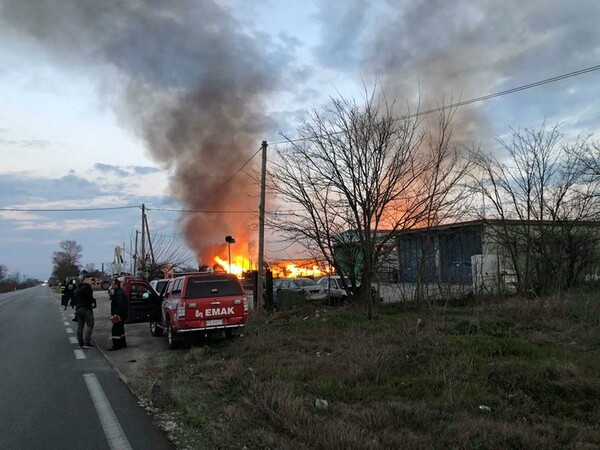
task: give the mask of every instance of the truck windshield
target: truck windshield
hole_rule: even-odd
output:
[[[224,278],[218,279],[189,278],[186,289],[185,298],[195,298],[212,297],[225,296],[242,295],[243,293],[241,286],[236,280]]]

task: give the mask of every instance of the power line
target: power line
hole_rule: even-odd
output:
[[[599,70],[600,70],[600,65],[596,65],[590,67],[549,78],[490,94],[435,108],[405,116],[403,118],[413,118],[448,109],[456,108],[506,95],[525,90]],[[69,212],[92,211],[117,210],[139,208],[141,206],[124,206],[122,207],[88,208],[42,209],[0,208],[0,211],[25,212]],[[147,210],[176,212],[193,213],[212,213],[235,214],[254,214],[256,211],[229,211],[207,210],[162,209],[160,208],[147,208]],[[224,185],[230,182],[240,171],[244,169],[257,154],[262,150],[262,145],[249,159],[228,178],[221,184]],[[297,138],[285,141],[271,142],[270,145],[276,145],[304,141],[312,138]]]
[[[222,185],[226,185],[228,183],[242,170],[243,170],[246,165],[262,150],[262,145],[242,166],[238,169],[226,180],[222,183]]]
[[[413,118],[448,109],[455,108],[483,101],[517,92],[547,84],[595,71],[600,70],[600,65],[596,65],[590,67],[549,78],[490,94],[463,101],[448,105],[419,112],[414,114],[403,116],[402,119],[406,119]],[[274,145],[304,141],[312,139],[313,138],[297,138],[289,140],[269,143],[270,145]],[[335,134],[342,133],[340,132],[334,133]]]
[[[188,213],[211,213],[234,214],[255,214],[257,211],[243,210],[203,210],[181,209],[177,209],[155,208],[151,208],[147,207],[146,210],[149,211],[177,212]]]
[[[109,207],[87,208],[76,208],[54,209],[36,209],[14,208],[0,208],[0,211],[25,212],[71,212],[94,211],[121,210],[126,209],[140,208],[140,206],[124,206],[120,207]]]
[[[15,208],[0,208],[0,211],[23,212],[76,212],[99,211],[120,210],[125,209],[142,208],[139,206],[125,206],[121,207],[86,208],[54,209],[37,209]],[[196,209],[156,208],[146,207],[146,211],[175,212],[183,213],[232,214],[254,214],[257,212],[253,210],[206,210]],[[298,210],[277,210],[275,211],[265,211],[269,214],[291,214]],[[167,224],[160,228],[161,229],[167,228],[175,223],[171,224]]]

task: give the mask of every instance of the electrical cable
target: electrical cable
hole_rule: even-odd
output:
[[[595,71],[600,70],[600,65],[596,65],[590,67],[538,81],[490,94],[444,106],[423,111],[409,115],[403,116],[400,119],[409,119],[448,109],[455,108],[483,101],[517,92],[547,84]],[[313,139],[313,137],[308,138],[299,138],[269,143],[269,145],[275,145],[299,142]],[[338,134],[341,132],[333,133]]]
[[[92,211],[122,210],[127,209],[140,208],[140,206],[125,206],[121,207],[109,207],[87,208],[75,208],[53,209],[35,209],[13,208],[0,208],[0,211],[23,212],[69,212]]]
[[[416,117],[463,106],[510,94],[532,88],[562,80],[595,71],[600,70],[600,65],[595,65],[590,67],[549,78],[490,94],[436,108],[431,109],[402,117],[403,119]],[[140,206],[125,206],[121,207],[89,208],[42,209],[0,208],[0,211],[25,212],[67,212],[90,211],[119,210],[125,209],[140,208]],[[160,209],[162,208],[147,208],[147,210],[192,213],[213,213],[236,214],[254,214],[256,211],[228,211],[206,210]],[[262,150],[262,145],[248,160],[227,179],[222,184],[224,185],[228,183]],[[297,138],[284,141],[272,142],[268,145],[278,145],[309,140],[312,138]]]
[[[254,214],[257,212],[253,210],[200,210],[178,209],[154,208],[145,207],[147,211],[155,211],[172,212],[195,213],[212,213],[233,214]]]
[[[262,150],[262,145],[242,166],[238,169],[227,179],[221,184],[221,186],[225,185],[231,181],[241,170],[243,170],[246,165]]]

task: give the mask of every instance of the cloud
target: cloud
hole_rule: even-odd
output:
[[[22,149],[31,148],[42,149],[50,147],[54,145],[51,141],[35,139],[29,139],[14,140],[4,139],[0,138],[0,143],[8,147],[14,147]]]
[[[40,241],[32,239],[33,238],[18,238],[12,237],[6,238],[0,237],[0,243],[11,244],[16,244],[20,243],[23,244],[40,243]]]
[[[322,25],[321,34],[321,43],[314,49],[314,53],[319,63],[325,67],[334,68],[341,70],[355,70],[360,56],[361,39],[363,32],[367,31],[367,15],[370,9],[368,0],[339,0],[337,1],[324,1],[320,3],[320,8],[316,16]]]
[[[129,174],[127,171],[122,169],[117,166],[107,164],[99,163],[95,163],[94,166],[95,169],[101,171],[99,172],[113,173],[120,176],[128,176]]]
[[[20,221],[18,222],[27,221],[42,220],[45,218],[39,214],[35,214],[31,212],[15,211],[0,211],[0,218],[4,220],[15,221]]]
[[[390,96],[414,102],[420,85],[425,97],[425,109],[434,104],[434,100],[443,96],[466,100],[591,66],[590,56],[600,53],[599,2],[580,2],[577,6],[557,0],[529,1],[462,0],[451,2],[440,0],[417,0],[402,3],[391,1],[371,3],[357,2],[335,1],[323,2],[318,17],[322,24],[324,43],[315,49],[319,62],[339,70],[359,70],[369,84],[377,79]],[[599,93],[593,76],[580,76],[568,84],[588,87],[589,95],[569,96],[565,89],[566,81],[461,108],[456,116],[455,131],[460,138],[478,141],[507,125],[505,111],[516,112],[513,120],[540,121],[546,116],[565,117],[578,113],[580,107]],[[516,126],[530,124],[512,122]],[[600,117],[596,108],[596,119]]]
[[[294,66],[291,53],[297,46],[293,39],[281,35],[278,40],[237,20],[227,8],[212,0],[167,2],[144,1],[124,3],[120,1],[84,2],[77,0],[49,0],[45,2],[24,2],[20,0],[4,0],[0,17],[0,33],[14,34],[32,40],[64,65],[88,69],[92,67],[105,76],[100,83],[110,95],[110,102],[123,124],[129,126],[145,143],[152,156],[173,171],[170,191],[192,209],[240,209],[257,202],[256,196],[240,195],[240,191],[250,193],[259,190],[249,179],[237,178],[232,183],[223,183],[241,164],[250,159],[264,136],[275,134],[277,127],[265,112],[266,102],[282,89],[293,89],[288,82],[302,76],[302,69]],[[234,229],[222,230],[223,227],[236,227],[239,238],[246,228],[223,217],[194,215],[189,218],[187,233],[189,243],[200,253],[206,241],[218,230],[219,241],[223,232],[234,233]],[[106,174],[110,167],[99,166]]]
[[[73,219],[66,219],[68,220],[56,221],[20,221],[15,224],[15,228],[18,230],[39,231],[55,231],[59,230],[65,233],[68,233],[80,230],[105,229],[118,225],[118,222],[114,221],[83,219],[79,220]]]
[[[111,173],[115,174],[119,176],[130,176],[134,174],[139,175],[143,175],[159,173],[163,172],[163,170],[154,167],[144,166],[119,166],[101,163],[94,163],[94,169],[104,173]]]
[[[132,167],[134,173],[142,175],[152,174],[164,172],[162,170],[157,168],[144,166],[134,166],[136,167]]]

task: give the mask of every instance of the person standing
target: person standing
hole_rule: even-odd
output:
[[[127,295],[121,287],[121,280],[115,279],[111,287],[112,291],[111,300],[111,320],[113,324],[111,332],[112,342],[112,347],[108,350],[117,350],[128,347],[127,346],[125,331],[125,322],[128,316],[128,306]]]
[[[76,279],[71,279],[73,280],[68,281],[65,286],[62,295],[62,305],[64,306],[64,310],[67,310],[67,306],[70,304],[73,308],[73,302],[75,291],[77,286]]]
[[[94,347],[91,341],[91,337],[94,324],[94,315],[93,310],[96,306],[96,301],[93,295],[92,286],[85,277],[75,291],[74,297],[72,302],[75,308],[75,317],[77,320],[78,325],[77,332],[77,337],[80,348],[90,348]]]

